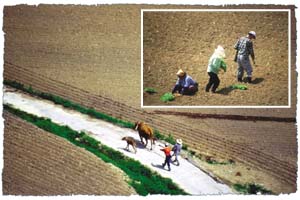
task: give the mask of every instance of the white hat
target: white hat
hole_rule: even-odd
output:
[[[214,53],[219,56],[223,58],[225,58],[226,57],[224,48],[220,45],[218,45],[217,50],[216,48]]]
[[[180,70],[175,74],[178,76],[184,76],[185,73],[182,69],[178,69]]]
[[[182,144],[182,140],[181,139],[177,139],[176,142],[181,145]]]
[[[251,31],[247,34],[254,36],[254,39],[256,39],[256,33],[253,31]]]

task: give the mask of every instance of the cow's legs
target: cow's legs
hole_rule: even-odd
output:
[[[144,145],[143,139],[144,138],[140,136],[141,143]]]
[[[151,139],[150,138],[151,146],[150,150],[152,150],[153,140]]]

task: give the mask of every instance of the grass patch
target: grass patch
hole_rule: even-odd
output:
[[[214,159],[213,157],[209,156],[200,156],[201,160],[203,160],[207,162],[208,164],[217,165],[224,165],[233,164],[236,163],[232,160],[231,159],[227,161],[221,161],[221,162]]]
[[[235,89],[243,90],[247,90],[248,89],[246,85],[240,84],[233,84],[235,85],[231,85],[230,88]]]
[[[162,134],[157,130],[155,128],[154,133],[155,138],[159,139],[157,140],[162,140],[167,142],[173,145],[177,144],[176,143],[176,141],[173,136],[173,135],[169,133],[168,136],[166,136]],[[183,143],[182,145],[182,149],[184,150],[188,150],[188,146],[187,145]]]
[[[164,102],[173,101],[175,98],[173,94],[171,93],[166,93],[160,97],[160,100]]]
[[[235,164],[235,161],[231,159],[223,161],[219,161],[214,158],[212,157],[214,156],[204,155],[200,153],[196,153],[195,151],[191,150],[189,150],[190,155],[197,157],[198,159],[211,165],[231,165]]]
[[[144,92],[148,92],[146,93],[153,94],[158,92],[153,88],[146,87],[145,89],[144,87]]]
[[[130,158],[119,152],[107,146],[102,144],[98,141],[83,132],[78,132],[73,130],[67,126],[63,126],[53,123],[50,119],[39,117],[11,107],[7,105],[4,105],[4,109],[28,122],[33,124],[44,130],[66,139],[75,145],[83,148],[89,151],[106,162],[111,163],[122,170],[127,174],[130,179],[129,183],[136,191],[139,195],[158,194],[185,195],[188,195],[183,190],[173,183],[171,179],[162,177],[157,173],[153,171],[149,168],[141,164],[140,162]]]
[[[234,184],[233,187],[235,190],[243,194],[259,194],[257,193],[264,194],[273,194],[273,192],[269,190],[258,184],[252,183],[248,183],[246,184]]]

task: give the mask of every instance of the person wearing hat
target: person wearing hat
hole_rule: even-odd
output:
[[[207,72],[209,76],[209,81],[207,85],[206,86],[206,92],[209,92],[210,88],[213,93],[215,93],[220,83],[220,78],[219,80],[218,74],[221,68],[226,72],[227,65],[226,64],[224,60],[225,58],[225,52],[223,47],[219,45],[218,44],[217,50],[216,48],[212,56],[210,57],[208,66],[207,71]]]
[[[180,154],[182,147],[182,141],[181,139],[177,139],[176,142],[177,143],[173,146],[172,150],[173,152],[173,155],[171,157],[175,156],[175,160],[172,162],[175,163],[176,161],[178,167],[180,163],[179,162],[178,157]]]
[[[181,68],[176,74],[178,78],[174,87],[172,91],[172,94],[179,92],[179,96],[184,95],[191,95],[195,94],[198,90],[198,83],[194,80],[193,80],[191,76],[187,75]]]
[[[249,55],[251,56],[254,65],[255,63],[255,56],[253,48],[253,44],[252,40],[255,39],[256,39],[256,34],[254,31],[250,31],[246,37],[241,37],[236,43],[234,47],[234,48],[237,52],[236,61],[238,65],[237,74],[237,78],[238,82],[242,82],[242,80],[245,70],[247,73],[247,81],[248,83],[252,83],[252,72],[253,70],[250,62]]]
[[[170,165],[171,157],[171,149],[167,143],[166,143],[164,148],[163,149],[159,149],[164,152],[165,156],[166,156],[165,159],[164,163],[162,165],[163,169],[164,168],[166,164],[168,166],[168,170],[171,171]]]

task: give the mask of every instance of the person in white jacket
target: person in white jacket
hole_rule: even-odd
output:
[[[226,71],[227,66],[224,60],[225,58],[225,52],[223,47],[219,45],[215,50],[212,56],[210,57],[208,66],[207,71],[209,76],[209,80],[206,86],[206,92],[210,92],[210,88],[212,92],[215,93],[220,83],[220,80],[218,76],[220,69],[223,69],[225,73]]]

